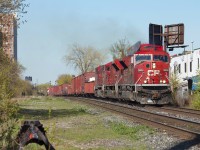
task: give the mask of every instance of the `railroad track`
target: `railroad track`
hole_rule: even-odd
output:
[[[174,135],[180,136],[179,137],[179,138],[184,139],[188,139],[199,138],[200,136],[200,123],[195,122],[177,118],[164,115],[156,113],[153,113],[146,110],[142,110],[138,109],[128,106],[117,103],[108,102],[94,99],[73,97],[69,99],[77,100],[95,106],[114,112],[129,118],[130,119],[134,121],[142,123],[149,126],[155,127],[159,129],[163,129]]]
[[[165,107],[167,106],[163,107],[147,106],[146,107],[147,109],[157,111],[170,113],[178,115],[183,115],[196,118],[199,119],[200,119],[200,111],[198,110],[190,109],[186,108],[170,107]]]

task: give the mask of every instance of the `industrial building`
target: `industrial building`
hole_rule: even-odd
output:
[[[8,57],[14,60],[17,60],[17,22],[16,15],[14,14],[5,14],[1,13],[0,16],[0,48],[2,48],[4,52],[8,55]]]

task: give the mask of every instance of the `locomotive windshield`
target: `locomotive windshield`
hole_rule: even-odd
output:
[[[168,57],[165,55],[154,55],[153,58],[154,61],[159,61],[168,62]]]
[[[151,60],[151,55],[136,55],[135,58],[136,63],[139,63],[143,61]]]

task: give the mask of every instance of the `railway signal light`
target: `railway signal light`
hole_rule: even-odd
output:
[[[169,48],[169,51],[173,51],[175,47],[176,48],[183,48],[184,46],[184,24],[182,23],[177,24],[165,25],[164,29],[164,33],[163,30],[163,26],[161,25],[153,24],[149,24],[149,44],[158,45],[163,46],[163,36],[164,38],[164,47],[166,51],[166,48]]]

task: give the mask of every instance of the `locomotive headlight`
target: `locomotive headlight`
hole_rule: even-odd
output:
[[[147,82],[147,80],[144,80],[145,85]]]
[[[152,64],[152,68],[155,69],[156,67],[156,63],[154,61]]]
[[[160,83],[163,83],[163,80],[160,80]]]
[[[163,80],[163,83],[166,83],[166,80]]]

